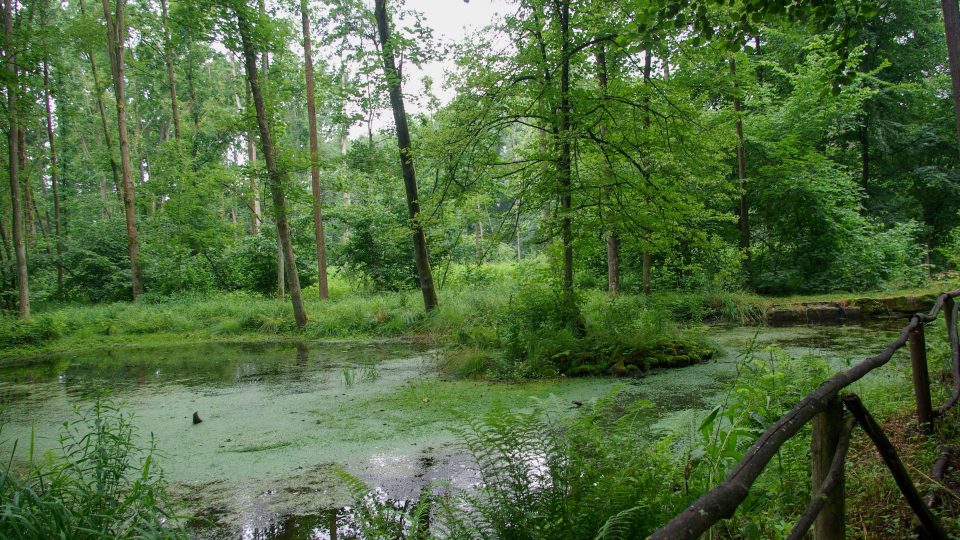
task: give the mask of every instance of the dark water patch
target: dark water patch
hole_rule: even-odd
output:
[[[321,347],[283,343],[267,344],[222,343],[163,347],[131,348],[53,355],[26,366],[0,368],[0,381],[15,384],[33,384],[55,382],[72,394],[88,392],[92,387],[122,393],[150,386],[181,385],[187,387],[228,387],[243,383],[282,385],[309,383],[311,374],[334,367],[347,365],[352,366],[375,363],[384,359],[423,353],[425,347],[412,343],[325,344]]]

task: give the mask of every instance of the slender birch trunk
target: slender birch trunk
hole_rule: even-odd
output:
[[[375,0],[375,15],[380,43],[385,76],[387,81],[394,118],[410,221],[411,222],[415,261],[424,302],[425,310],[432,311],[438,304],[421,216],[418,190],[412,152],[412,147],[403,100],[400,75],[395,64],[393,43],[390,36],[389,19],[386,10],[386,0]]]
[[[277,231],[280,240],[285,261],[285,273],[288,283],[296,323],[299,328],[306,326],[307,318],[304,308],[292,243],[290,237],[286,205],[283,187],[288,181],[288,175],[285,169],[280,168],[276,162],[276,152],[270,130],[263,95],[261,91],[258,74],[256,53],[251,35],[252,30],[244,8],[240,7],[235,10],[245,63],[246,74],[253,99],[266,167],[269,185],[273,200]]]
[[[319,297],[324,300],[329,297],[328,286],[326,250],[322,212],[323,197],[320,184],[318,137],[317,132],[316,109],[314,89],[314,77],[310,31],[310,25],[307,0],[301,0],[301,11],[305,65],[307,109],[309,128],[309,146],[311,162],[311,186],[313,197],[313,211],[318,271],[318,283]]]
[[[126,112],[124,43],[126,33],[123,8],[126,0],[116,0],[115,11],[111,15],[110,0],[102,0],[107,29],[108,38],[107,42],[116,99],[118,134],[121,162],[121,179],[131,272],[131,295],[134,302],[144,291],[139,261],[139,248],[136,219],[135,195],[132,180],[132,167],[127,127]]]

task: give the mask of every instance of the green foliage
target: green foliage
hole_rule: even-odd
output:
[[[393,291],[412,288],[416,283],[416,269],[414,264],[410,242],[410,232],[399,208],[389,209],[374,206],[353,210],[345,222],[350,231],[348,238],[342,243],[337,252],[338,259],[350,273],[358,278],[368,287],[376,291]]]
[[[693,493],[701,493],[715,486],[743,456],[759,435],[830,375],[831,370],[821,359],[813,357],[791,358],[780,350],[769,349],[757,353],[747,350],[738,366],[737,380],[723,402],[712,409],[700,422],[689,446],[685,471],[685,484]],[[735,537],[755,538],[778,537],[788,534],[793,524],[792,516],[807,506],[809,489],[808,456],[809,424],[795,437],[788,441],[750,490],[749,495],[734,517],[720,524],[722,530]]]
[[[48,342],[60,336],[63,329],[56,317],[38,317],[26,320],[7,315],[0,314],[0,347],[11,347],[38,345]]]
[[[122,216],[105,219],[99,219],[77,231],[72,237],[64,258],[64,265],[71,270],[65,275],[64,286],[67,297],[78,300],[92,302],[107,302],[130,298],[129,286],[130,276],[126,236]]]
[[[441,537],[469,539],[490,538],[534,539],[562,538],[581,539],[604,538],[629,538],[645,536],[685,504],[689,497],[680,491],[663,488],[683,482],[666,441],[655,445],[641,444],[636,422],[648,411],[649,404],[615,393],[584,413],[570,418],[556,410],[557,404],[547,400],[530,412],[510,412],[497,408],[481,419],[468,420],[459,434],[463,444],[478,465],[481,481],[477,491],[463,491],[435,486],[413,506],[375,504],[376,494],[360,487],[357,506],[361,508],[361,529],[383,531],[383,523],[417,523],[427,497],[433,530]],[[419,538],[416,528],[391,529],[395,538]],[[611,413],[615,402],[621,402],[617,413]]]
[[[875,97],[875,91],[863,81],[827,98],[823,92],[826,76],[834,60],[820,49],[820,42],[815,40],[807,49],[804,61],[795,66],[796,72],[781,74],[792,90],[780,104],[767,106],[764,112],[755,115],[747,126],[753,152],[763,164],[757,167],[749,180],[754,212],[751,217],[763,230],[753,238],[761,244],[751,250],[751,284],[762,292],[795,293],[836,290],[867,290],[913,284],[922,276],[923,270],[918,242],[921,228],[910,221],[887,227],[864,215],[862,188],[857,185],[851,170],[842,163],[841,144],[838,134],[854,129],[867,102]]]
[[[960,268],[960,225],[950,231],[948,239],[940,249],[940,253],[953,269]]]
[[[10,462],[0,473],[0,537],[26,539],[71,538],[81,539],[186,538],[186,533],[173,524],[162,473],[157,464],[153,446],[141,447],[130,417],[108,400],[97,399],[89,410],[78,411],[78,419],[65,424],[61,437],[62,455],[37,459],[32,454],[33,441],[29,441],[31,454],[25,472],[12,468]]]

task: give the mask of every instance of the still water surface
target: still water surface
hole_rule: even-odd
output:
[[[887,329],[857,327],[795,327],[785,328],[713,327],[707,332],[724,352],[715,361],[632,380],[608,378],[570,379],[513,384],[442,380],[436,371],[434,353],[415,343],[224,344],[108,350],[43,358],[27,367],[0,369],[0,399],[5,404],[2,449],[9,450],[12,439],[26,440],[33,429],[38,450],[57,450],[61,424],[75,418],[74,408],[88,406],[95,391],[108,390],[115,401],[134,414],[140,435],[154,434],[165,474],[186,513],[197,516],[193,534],[203,538],[296,539],[328,538],[335,525],[341,538],[352,536],[348,514],[338,509],[350,504],[351,495],[337,470],[345,470],[395,500],[415,499],[425,485],[438,479],[467,490],[478,482],[477,474],[450,429],[499,405],[513,409],[530,407],[539,402],[560,410],[622,390],[655,404],[649,419],[654,429],[673,430],[691,426],[727,389],[745,350],[760,351],[772,344],[795,356],[816,355],[838,367],[881,349],[895,335]],[[194,426],[190,418],[197,411],[204,422]]]

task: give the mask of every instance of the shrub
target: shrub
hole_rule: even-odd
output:
[[[414,505],[401,506],[378,502],[375,492],[358,490],[359,525],[366,537],[425,538],[423,531],[417,527],[425,511],[430,513],[431,532],[442,538],[507,538],[517,540],[553,539],[642,538],[682,508],[690,497],[676,486],[682,485],[681,468],[674,462],[666,440],[652,445],[642,438],[637,423],[650,404],[629,398],[618,404],[625,396],[615,393],[575,417],[557,413],[551,404],[540,404],[531,412],[510,412],[497,408],[483,418],[471,421],[458,433],[464,447],[477,463],[481,481],[474,492],[435,486]]]
[[[28,345],[39,345],[59,337],[64,329],[58,318],[43,316],[26,320],[0,314],[0,348]]]
[[[73,539],[186,538],[184,530],[172,525],[165,485],[161,470],[156,466],[153,446],[145,448],[138,445],[136,432],[129,417],[109,401],[98,399],[79,419],[65,425],[61,438],[62,456],[48,465],[37,462],[31,454],[25,474],[14,472],[8,460],[6,470],[0,470],[0,513],[0,537],[28,539],[69,538]]]

